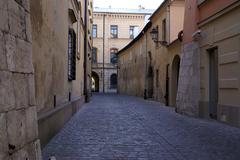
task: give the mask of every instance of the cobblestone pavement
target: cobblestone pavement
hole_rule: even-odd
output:
[[[146,101],[140,98],[127,96],[107,95],[95,95],[90,103],[85,105],[65,126],[60,133],[56,135],[44,149],[43,154],[44,160],[47,160],[50,155],[55,155],[58,160],[240,160],[240,129],[232,127],[213,121],[192,118],[176,114],[173,109],[169,107],[165,107],[159,103],[150,101]]]

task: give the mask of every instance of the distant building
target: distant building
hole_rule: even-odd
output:
[[[90,59],[91,58],[92,42],[91,34],[92,28],[92,0],[73,0],[61,1],[61,3],[56,3],[56,1],[38,0],[30,1],[30,12],[31,16],[33,60],[35,85],[35,95],[38,117],[39,137],[41,141],[41,146],[44,147],[48,142],[74,114],[85,101],[85,98],[89,95],[90,87],[91,64]],[[85,2],[87,3],[85,7]]]
[[[153,10],[141,9],[125,9],[103,8],[94,8],[93,19],[93,41],[92,64],[92,90],[98,92],[117,92],[117,60],[116,53],[120,50],[126,45],[133,39],[137,36],[144,26],[146,22],[146,17],[149,17],[153,12]]]

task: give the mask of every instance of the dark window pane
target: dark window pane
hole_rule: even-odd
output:
[[[114,48],[110,50],[110,61],[112,64],[116,64],[117,62],[117,57],[116,53],[118,52],[118,49]]]
[[[93,34],[93,38],[96,38],[97,36],[97,25],[95,25],[97,24],[93,25],[93,32],[92,30]]]
[[[70,81],[72,80],[76,80],[76,34],[74,30],[73,29],[69,29],[68,40],[68,80]]]
[[[92,53],[92,63],[97,63],[97,48],[93,48]]]
[[[110,34],[111,32],[111,38],[118,38],[118,26],[116,25],[111,25],[111,29]]]
[[[111,82],[110,87],[110,88],[115,89],[117,88],[117,74],[112,74],[110,78],[110,84]]]

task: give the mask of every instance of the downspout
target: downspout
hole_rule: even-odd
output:
[[[85,0],[85,5],[84,9],[85,7],[84,23],[85,23],[84,28],[85,33],[84,36],[84,89],[85,101],[86,103],[89,102],[88,86],[88,71],[87,73],[88,69],[87,60],[88,56],[87,58],[88,45],[87,40],[88,42],[88,26],[87,22],[88,23],[87,19],[88,7],[88,0]]]
[[[148,70],[147,63],[148,52],[147,39],[147,33],[146,36],[144,37],[146,37],[145,41],[146,49],[146,57],[145,64],[146,62],[145,66],[146,68],[145,75],[145,84],[144,95],[144,99],[147,99],[147,74]]]
[[[103,18],[103,93],[105,93],[105,19],[106,15],[104,13]]]

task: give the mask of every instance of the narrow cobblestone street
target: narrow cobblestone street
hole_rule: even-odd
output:
[[[44,160],[47,160],[50,155],[54,155],[59,160],[240,160],[240,129],[232,127],[213,121],[192,118],[175,113],[173,108],[165,107],[159,103],[150,101],[146,101],[140,98],[126,96],[112,95],[94,95],[91,102],[85,105],[80,110],[50,142],[43,150],[43,154]]]

